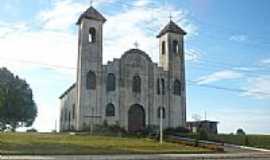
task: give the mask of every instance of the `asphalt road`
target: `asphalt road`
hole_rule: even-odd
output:
[[[244,153],[224,154],[172,154],[142,155],[103,155],[93,156],[95,155],[87,156],[4,156],[0,157],[0,159],[7,160],[270,160],[270,153],[264,152],[252,152],[248,153]]]

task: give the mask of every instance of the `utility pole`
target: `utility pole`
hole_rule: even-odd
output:
[[[55,121],[55,132],[57,132],[57,118]]]

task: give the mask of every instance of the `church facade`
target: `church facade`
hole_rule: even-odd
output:
[[[163,118],[163,128],[169,128],[184,127],[186,124],[186,96],[184,50],[184,35],[187,33],[179,27],[171,20],[161,31],[157,37],[159,41],[159,64],[154,63],[148,55],[144,51],[137,49],[131,49],[127,51],[118,59],[108,62],[106,65],[102,64],[103,52],[103,25],[106,20],[94,7],[89,7],[79,18],[77,24],[79,29],[78,46],[77,77],[77,81],[60,96],[61,107],[60,116],[60,131],[76,130],[77,131],[86,130],[90,125],[101,124],[105,121],[110,125],[116,124],[130,132],[142,131],[146,126],[159,126],[160,118]]]

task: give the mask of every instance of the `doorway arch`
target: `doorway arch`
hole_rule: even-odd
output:
[[[144,130],[145,126],[145,111],[143,107],[144,106],[142,106],[138,104],[136,104],[132,105],[129,109],[128,114],[128,131],[131,132],[139,132],[143,130]]]

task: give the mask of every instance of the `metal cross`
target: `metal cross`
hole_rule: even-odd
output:
[[[90,6],[94,5],[93,4],[93,1],[95,0],[90,0]]]
[[[170,21],[172,21],[173,15],[172,17],[172,13],[170,11],[169,16]]]
[[[139,45],[137,41],[134,43],[135,48],[138,49]]]

